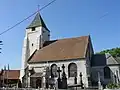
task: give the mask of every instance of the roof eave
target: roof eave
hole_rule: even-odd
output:
[[[88,47],[90,39],[90,36],[88,36],[87,43],[85,47],[84,57],[86,58],[87,54]]]
[[[87,58],[85,57],[81,57],[83,58],[76,58],[68,59],[60,60],[62,59],[56,60],[47,60],[37,61],[33,62],[35,61],[29,61],[28,64],[30,64],[40,63],[51,62],[56,62],[60,61],[58,62],[63,61],[76,60],[81,59],[79,60],[83,60]]]
[[[43,25],[38,25],[36,26],[29,26],[25,29],[29,29],[35,27],[39,27]],[[46,27],[44,27],[46,30],[50,32],[50,30]]]

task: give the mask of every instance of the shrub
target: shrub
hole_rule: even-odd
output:
[[[109,83],[107,86],[107,88],[112,89],[120,88],[120,84],[118,84],[118,85],[113,83]]]

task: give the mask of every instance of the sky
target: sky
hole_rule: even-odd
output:
[[[120,0],[58,0],[40,12],[41,16],[43,17],[44,21],[51,32],[51,39],[68,38],[82,36],[90,35],[92,40],[93,47],[95,52],[98,52],[102,50],[107,49],[118,47],[120,46],[120,38],[119,40],[120,32]],[[0,36],[0,40],[4,41],[3,42],[2,48],[0,56],[0,68],[1,68],[5,67],[3,66],[8,64],[10,65],[10,69],[20,69],[21,65],[21,60],[23,41],[25,34],[25,28],[30,24],[34,17],[34,16],[7,32],[1,35]],[[33,13],[38,10],[38,6],[39,4],[40,8],[47,4],[48,3],[53,0],[1,0],[0,5],[0,33],[22,20]]]

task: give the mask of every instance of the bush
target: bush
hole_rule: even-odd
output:
[[[120,84],[116,85],[118,84],[109,83],[107,86],[107,88],[112,89],[116,89],[120,88]]]

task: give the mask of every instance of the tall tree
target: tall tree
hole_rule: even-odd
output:
[[[97,53],[101,54],[109,53],[114,57],[120,57],[120,48],[116,47],[118,48],[107,49]]]

